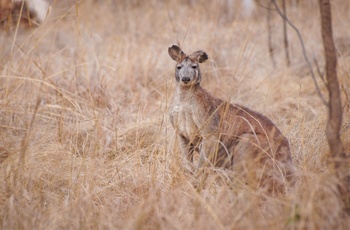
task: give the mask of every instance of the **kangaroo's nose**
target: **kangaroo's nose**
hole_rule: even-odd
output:
[[[188,83],[190,81],[190,77],[183,77],[182,80],[184,83]]]

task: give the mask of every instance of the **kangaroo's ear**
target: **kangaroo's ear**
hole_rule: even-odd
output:
[[[207,59],[208,61],[208,56],[204,51],[200,50],[198,51],[197,51],[193,53],[189,56],[191,59],[195,59],[196,60],[200,63],[202,63],[206,61]]]
[[[179,61],[184,57],[186,56],[185,54],[178,46],[174,45],[168,48],[168,52],[170,56],[173,60],[178,62]]]

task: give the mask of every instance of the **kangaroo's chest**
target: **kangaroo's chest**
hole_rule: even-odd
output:
[[[177,131],[177,132],[185,137],[190,140],[193,140],[200,135],[199,132],[199,126],[198,122],[196,118],[192,107],[194,106],[189,103],[184,104],[174,100],[170,109],[170,119],[173,126]]]

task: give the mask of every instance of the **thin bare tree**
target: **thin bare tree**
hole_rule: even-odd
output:
[[[274,56],[274,50],[275,52],[272,42],[272,13],[270,7],[272,4],[272,2],[269,2],[269,4],[267,8],[266,20],[267,20],[268,38],[268,42],[269,52],[270,58],[274,67],[276,67],[276,62]]]
[[[337,74],[337,59],[332,30],[331,9],[329,0],[319,0],[320,11],[321,15],[321,26],[323,43],[325,55],[326,67],[326,73],[327,85],[329,96],[329,100],[328,104],[329,110],[329,117],[326,128],[326,135],[330,148],[332,155],[334,158],[336,163],[336,167],[339,167],[345,156],[345,154],[342,143],[340,137],[340,132],[342,120],[342,105],[341,100],[340,89]]]
[[[350,175],[348,174],[349,166],[349,162],[342,143],[340,135],[343,113],[342,109],[341,96],[337,73],[337,60],[336,51],[333,38],[331,10],[330,0],[319,0],[320,13],[321,17],[321,26],[323,43],[325,55],[327,87],[329,95],[328,110],[328,120],[326,128],[326,136],[335,165],[336,169],[336,173],[340,180],[339,190],[345,203],[345,207],[349,206],[350,202]]]
[[[287,26],[287,22],[284,18],[283,21],[283,32],[284,42],[284,46],[286,61],[288,66],[290,65],[290,61],[289,48],[288,39]],[[282,0],[282,5],[283,13],[286,17],[287,16],[287,12],[286,1],[284,0]]]
[[[314,73],[311,62],[308,57],[304,43],[302,36],[299,30],[288,18],[283,12],[278,5],[276,1],[277,0],[271,0],[271,1],[275,8],[277,12],[283,19],[297,34],[298,38],[300,42],[301,47],[304,59],[306,62],[310,72],[312,78],[315,85],[316,91],[320,98],[324,104],[324,105],[328,106],[328,103],[324,97],[318,85],[315,74]]]
[[[272,8],[272,6],[277,4],[275,0],[272,0],[268,2],[267,6],[259,5],[262,7],[266,9],[267,9],[266,19],[267,23],[268,37],[268,43],[270,58],[274,67],[276,67],[276,61],[274,56],[275,50],[272,41],[273,27],[272,23],[273,11],[276,10]],[[285,56],[287,66],[290,66],[289,44],[288,40],[287,25],[287,20],[283,17],[282,16],[283,22],[283,40]],[[282,0],[282,7],[283,15],[287,16],[287,10],[286,1]]]

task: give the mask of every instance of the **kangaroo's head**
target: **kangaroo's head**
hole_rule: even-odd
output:
[[[178,46],[174,45],[168,48],[168,52],[171,58],[176,61],[175,76],[177,82],[182,86],[192,86],[200,83],[201,79],[201,75],[200,71],[199,64],[204,62],[208,59],[208,55],[203,51],[199,50],[187,56]]]

